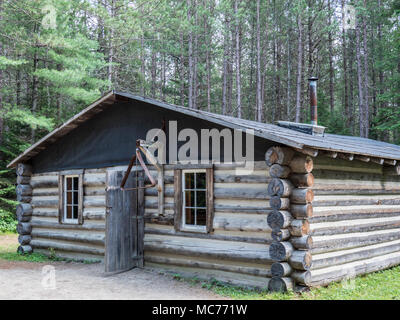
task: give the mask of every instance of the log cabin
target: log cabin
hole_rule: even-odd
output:
[[[315,121],[311,125],[286,122],[267,124],[177,106],[127,93],[113,91],[105,95],[29,148],[8,165],[16,169],[17,177],[19,252],[26,253],[34,251],[69,259],[103,261],[106,273],[122,272],[135,267],[145,267],[202,279],[214,279],[235,285],[265,288],[274,291],[309,288],[400,265],[400,146],[363,138],[328,134]],[[225,147],[229,140],[224,135],[224,146],[215,147],[218,159],[209,154],[200,160],[199,152],[190,150],[189,161],[180,161],[171,150],[183,145],[189,135],[216,128],[220,132],[250,132],[251,139],[241,136],[239,145],[252,147],[251,170],[246,167],[247,160],[241,154],[233,159]],[[147,133],[156,128],[166,131],[166,162],[155,162],[140,158],[141,150],[146,155]],[[211,139],[201,146],[214,147],[217,143]],[[176,131],[171,130],[171,123],[176,125]],[[181,153],[187,156],[187,148]]]

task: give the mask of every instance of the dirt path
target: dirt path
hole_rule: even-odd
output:
[[[55,262],[57,263],[37,263],[18,261],[8,261],[0,259],[0,299],[120,299],[139,299],[143,300],[162,299],[174,300],[185,299],[223,299],[223,298],[204,289],[174,280],[169,276],[161,275],[155,272],[142,269],[134,269],[128,272],[108,277],[101,276],[104,269],[103,264],[88,264]],[[10,245],[15,239],[9,237],[0,236],[0,246]],[[52,280],[53,269],[55,277],[55,289]]]

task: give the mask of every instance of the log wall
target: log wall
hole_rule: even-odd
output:
[[[146,189],[145,194],[145,266],[183,275],[194,276],[201,279],[210,279],[214,278],[220,281],[237,285],[264,288],[268,288],[272,276],[271,267],[274,262],[270,255],[269,247],[273,240],[272,230],[267,222],[267,217],[272,211],[269,201],[267,187],[271,179],[268,166],[263,162],[255,162],[255,168],[253,172],[235,172],[239,165],[225,164],[214,164],[213,168],[214,180],[214,208],[213,229],[212,233],[202,233],[175,231],[174,226],[174,189],[173,180],[175,167],[171,165],[164,165],[164,212],[160,215],[158,211],[158,199],[156,189]],[[150,173],[156,178],[158,173],[151,168]]]
[[[315,196],[312,203],[313,209],[313,216],[309,218],[309,235],[312,239],[311,253],[313,258],[307,285],[312,286],[326,285],[333,281],[338,281],[358,275],[380,270],[400,264],[400,178],[395,167],[383,166],[374,162],[350,161],[319,156],[314,159],[313,174],[315,178],[313,189]]]
[[[53,172],[37,174],[33,174],[30,181],[32,189],[32,198],[30,204],[32,213],[30,222],[31,226],[31,234],[30,245],[35,252],[50,253],[63,258],[69,258],[77,260],[83,260],[102,261],[104,256],[106,199],[105,193],[106,181],[106,169],[88,169],[83,171],[83,187],[84,191],[83,204],[83,224],[69,224],[59,223],[59,217],[58,204],[59,200],[58,179],[59,172]]]

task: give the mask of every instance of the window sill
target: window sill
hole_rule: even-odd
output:
[[[183,226],[185,227],[181,227],[180,230],[182,232],[199,233],[207,233],[207,230],[205,226],[200,228],[198,227],[193,227]]]

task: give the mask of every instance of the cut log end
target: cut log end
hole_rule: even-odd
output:
[[[291,255],[293,251],[293,246],[288,242],[274,242],[270,245],[269,250],[269,254],[272,260],[275,261],[286,261]]]
[[[293,283],[291,279],[290,278],[286,278],[275,277],[271,278],[268,284],[268,290],[272,292],[286,292],[291,289],[293,288]]]
[[[271,166],[276,163],[282,165],[288,165],[292,159],[294,154],[294,150],[290,148],[286,147],[275,146],[270,148],[269,148],[265,155],[267,166]]]
[[[276,262],[271,265],[271,275],[274,277],[282,277],[290,275],[291,271],[292,273],[292,269],[291,267],[288,263],[284,262]]]
[[[33,251],[31,246],[29,245],[22,245],[18,247],[17,251],[19,254],[23,254],[23,255],[32,253],[32,251]]]

